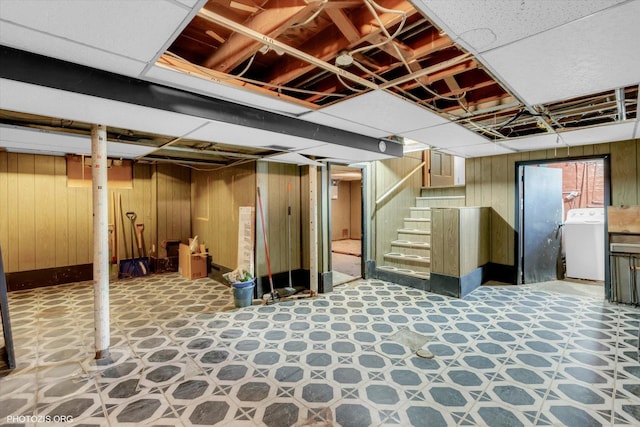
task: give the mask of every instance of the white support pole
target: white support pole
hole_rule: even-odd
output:
[[[312,292],[317,294],[318,290],[318,241],[317,224],[318,216],[317,203],[317,166],[311,164],[309,167],[309,235],[310,277],[310,289]]]
[[[109,305],[109,261],[108,238],[108,205],[107,172],[107,145],[106,126],[93,124],[91,128],[92,168],[93,227],[93,272],[94,294],[94,319],[96,360],[106,358],[109,354],[110,332]]]

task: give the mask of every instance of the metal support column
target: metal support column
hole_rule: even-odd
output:
[[[309,243],[310,269],[310,290],[314,293],[318,293],[318,245],[317,220],[318,216],[317,203],[317,166],[311,164],[309,167]]]
[[[92,166],[93,229],[93,271],[94,293],[94,319],[96,360],[106,358],[109,354],[110,332],[109,305],[109,261],[108,238],[107,150],[106,125],[92,125],[91,130]]]

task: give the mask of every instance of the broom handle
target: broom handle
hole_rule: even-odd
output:
[[[271,270],[270,261],[266,231],[262,204],[260,192],[260,188],[257,186],[257,191],[259,207],[260,214],[263,234],[264,245],[268,272],[268,276],[270,285],[270,290],[273,298],[275,299]]]
[[[291,183],[288,183],[287,186],[288,218],[288,271],[289,287],[292,287],[291,258],[292,253],[291,230],[291,206],[290,197]]]

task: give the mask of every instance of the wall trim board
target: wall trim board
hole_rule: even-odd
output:
[[[93,263],[77,265],[34,270],[10,273],[6,273],[8,291],[14,291],[31,289],[69,283],[87,281],[93,280]]]

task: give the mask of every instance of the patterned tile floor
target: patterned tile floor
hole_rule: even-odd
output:
[[[112,359],[100,364],[93,360],[92,284],[81,283],[9,294],[19,368],[0,378],[0,424],[19,420],[18,415],[71,416],[77,425],[181,425],[280,426],[299,425],[332,426],[484,425],[491,426],[554,425],[592,426],[603,425],[640,425],[640,366],[636,349],[640,310],[632,307],[611,305],[595,298],[559,294],[530,287],[483,286],[461,301],[381,281],[357,281],[318,298],[228,310],[233,297],[230,289],[207,278],[189,282],[174,274],[118,282],[111,286]],[[413,353],[420,346],[436,355],[431,359],[420,358]]]

